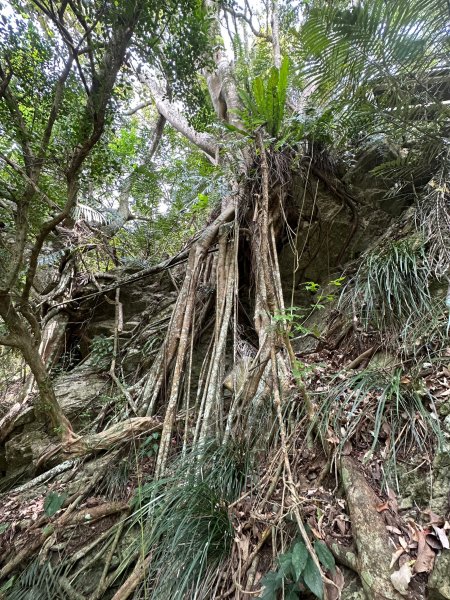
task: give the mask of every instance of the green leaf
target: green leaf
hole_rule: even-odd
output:
[[[250,133],[229,123],[225,123],[225,121],[223,124],[229,131],[237,133],[246,137],[250,137]]]
[[[294,546],[292,552],[292,562],[294,569],[296,581],[298,581],[305,568],[309,554],[307,548],[303,542],[299,541]]]
[[[0,535],[2,534],[9,528],[10,524],[8,523],[0,523]]]
[[[285,56],[282,61],[279,72],[278,87],[278,95],[279,111],[280,125],[282,121],[284,116],[284,114],[288,84],[289,64],[289,60],[287,56]]]
[[[286,553],[282,554],[278,557],[278,561],[280,566],[280,571],[283,576],[287,578],[291,578],[294,572],[292,560],[292,555],[291,551]]]
[[[277,591],[281,588],[283,580],[283,575],[279,572],[274,572],[272,571],[267,573],[261,581],[261,583],[264,588],[263,594],[259,597],[265,600],[277,600]]]
[[[45,514],[49,517],[53,516],[63,505],[66,499],[67,495],[63,494],[60,495],[55,492],[51,491],[46,497],[44,503],[44,510]]]
[[[323,596],[323,584],[321,575],[317,567],[309,554],[305,568],[303,572],[303,576],[304,584],[309,588],[311,592],[321,600],[322,600]]]
[[[263,81],[261,77],[257,77],[253,80],[252,87],[253,93],[258,111],[259,115],[266,116],[265,105],[265,94],[264,85]]]
[[[297,600],[301,596],[300,595],[295,586],[295,584],[293,584],[289,586],[285,586],[285,590],[284,599],[287,600]]]
[[[322,541],[316,540],[314,543],[314,548],[321,564],[328,570],[334,572],[335,568],[335,560],[332,554],[326,544]]]

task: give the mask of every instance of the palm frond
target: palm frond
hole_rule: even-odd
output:
[[[62,565],[54,566],[48,561],[42,563],[37,558],[31,562],[14,582],[7,592],[7,596],[8,600],[64,600],[68,597],[66,591],[61,587],[60,580],[65,574],[65,567]]]
[[[83,220],[87,222],[104,225],[109,224],[110,218],[103,213],[89,206],[84,204],[78,203],[71,212],[71,215],[75,221]]]
[[[373,116],[368,121],[368,130],[360,127],[360,131],[370,132],[391,127],[398,135],[405,135],[411,129],[416,137],[429,136],[429,130],[439,135],[448,117],[448,109],[442,101],[448,93],[448,34],[445,26],[448,21],[448,6],[440,0],[393,0],[389,3],[382,0],[361,0],[351,8],[342,10],[334,3],[311,10],[300,34],[304,49],[305,67],[304,77],[310,89],[314,90],[311,101],[312,105],[327,106],[333,103],[339,113],[341,128],[347,120],[350,127],[356,113],[362,111]]]

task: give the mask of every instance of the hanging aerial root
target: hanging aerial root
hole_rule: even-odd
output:
[[[234,216],[235,212],[234,205],[223,212],[205,231],[196,244],[192,247],[189,257],[185,279],[177,301],[162,353],[163,363],[155,368],[161,371],[156,386],[152,393],[152,403],[155,399],[161,385],[163,374],[174,360],[174,365],[172,375],[172,381],[163,424],[155,474],[157,478],[163,473],[168,457],[171,437],[182,381],[182,376],[185,368],[190,346],[190,335],[194,335],[194,324],[193,319],[199,281],[205,266],[205,259],[208,250],[219,234],[220,228]]]

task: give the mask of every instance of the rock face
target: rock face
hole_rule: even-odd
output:
[[[107,398],[110,394],[115,395],[115,390],[111,391],[111,381],[107,374],[102,372],[98,367],[93,366],[91,362],[86,362],[77,367],[72,371],[59,378],[55,382],[55,392],[59,403],[64,413],[69,419],[74,428],[78,430],[88,423],[93,416],[97,414]]]
[[[76,432],[82,433],[88,430],[93,420],[105,405],[113,400],[119,401],[121,394],[109,375],[112,356],[113,338],[115,331],[115,290],[109,292],[109,303],[103,296],[69,309],[69,323],[63,341],[63,352],[59,364],[54,365],[53,378],[56,397],[62,409]],[[119,352],[121,363],[120,378],[125,377],[136,370],[145,351],[145,327],[170,307],[176,297],[176,290],[170,277],[164,273],[152,278],[148,277],[122,287],[120,295],[123,311],[123,330],[119,335]],[[46,433],[42,422],[38,422],[31,406],[14,422],[14,429],[0,446],[0,476],[11,477],[34,464],[38,458],[52,442]],[[129,277],[133,272],[115,272],[116,277]],[[126,346],[132,336],[143,342]],[[101,339],[96,348],[92,342]],[[150,328],[148,335],[155,337]],[[14,396],[9,403],[14,402]],[[90,291],[85,289],[84,294]]]
[[[381,175],[373,171],[379,166],[399,159],[401,155],[401,150],[386,139],[374,136],[371,140],[369,140],[360,148],[355,157],[355,164],[348,170],[343,178],[344,182],[354,189],[356,194],[362,191],[366,203],[372,204],[374,208],[379,208],[390,215],[397,216],[406,208],[407,202],[405,195],[392,194],[387,194],[389,187],[389,182]]]
[[[444,420],[443,427],[443,432],[444,440],[440,448],[437,449],[433,464],[433,492],[430,501],[430,506],[433,511],[440,515],[444,515],[450,511],[450,421],[450,415],[447,415]],[[449,572],[449,581],[450,579],[450,570]]]
[[[12,475],[17,471],[34,463],[41,454],[44,453],[50,444],[50,438],[34,424],[28,426],[29,430],[17,434],[11,437],[5,444],[4,450],[5,470],[5,476]]]
[[[380,208],[377,200],[366,194],[363,188],[354,188],[354,194],[358,204],[358,221],[357,224],[350,208],[327,188],[324,183],[312,176],[305,192],[304,182],[298,177],[293,183],[294,202],[300,211],[300,219],[297,236],[284,245],[279,257],[281,279],[287,299],[291,296],[292,286],[294,286],[294,295],[298,296],[299,284],[305,281],[313,281],[325,285],[333,277],[341,273],[344,264],[364,251],[384,232],[392,220],[392,216]]]
[[[359,577],[354,573],[345,567],[340,566],[344,576],[345,580],[345,585],[342,591],[341,596],[341,600],[367,600]]]
[[[444,550],[437,559],[435,566],[431,574],[428,582],[429,600],[450,600],[450,550]]]

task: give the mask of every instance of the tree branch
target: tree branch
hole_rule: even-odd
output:
[[[59,78],[55,88],[55,92],[52,106],[45,130],[43,136],[41,146],[39,153],[39,162],[44,160],[45,155],[49,144],[54,124],[58,115],[62,100],[65,84],[71,70],[74,58],[73,56],[70,56],[66,64],[64,69]]]
[[[60,207],[45,194],[33,180],[22,170],[20,166],[7,157],[2,153],[0,153],[0,159],[4,161],[9,166],[17,173],[21,176],[26,183],[38,194],[42,197],[47,205],[52,209],[60,209]]]
[[[0,345],[5,346],[16,348],[18,348],[18,340],[16,336],[11,335],[9,336],[0,336]]]
[[[174,106],[174,105],[167,100],[163,99],[163,95],[161,91],[154,82],[146,82],[148,85],[153,96],[156,107],[161,116],[163,117],[180,133],[209,156],[215,160],[218,153],[218,143],[214,137],[206,133],[200,133],[190,126],[187,121]]]
[[[252,18],[253,15],[248,16],[244,13],[236,10],[226,5],[222,7],[224,11],[228,12],[230,14],[234,17],[243,21],[249,25],[250,29],[255,36],[263,39],[269,42],[273,42],[272,36],[264,33],[253,25]]]

